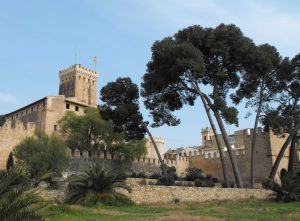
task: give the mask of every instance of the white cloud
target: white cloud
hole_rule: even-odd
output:
[[[9,94],[3,93],[0,92],[0,102],[3,102],[9,104],[17,104],[18,102],[17,98],[13,95]]]

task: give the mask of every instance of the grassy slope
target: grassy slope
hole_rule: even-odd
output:
[[[256,220],[277,221],[286,220],[284,221],[300,220],[300,203],[287,203],[265,202],[257,202],[253,201],[251,202],[211,202],[198,204],[194,203],[171,205],[160,205],[154,206],[140,205],[124,207],[118,207],[98,206],[90,208],[78,206],[56,205],[52,205],[47,208],[45,212],[48,216],[47,221],[87,221],[110,220],[186,220],[205,220],[209,221],[218,220],[231,220],[235,221],[242,220]]]

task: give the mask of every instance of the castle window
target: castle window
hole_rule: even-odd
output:
[[[77,106],[75,106],[75,111],[79,111],[79,107]]]
[[[57,125],[54,125],[54,131],[57,131]]]
[[[204,141],[206,141],[206,136],[204,136]]]
[[[70,104],[67,103],[66,105],[66,109],[70,109]]]
[[[43,107],[45,107],[45,103],[46,104],[44,100],[43,105]]]
[[[11,119],[13,120],[14,118],[12,115]]]
[[[16,114],[16,117],[18,117],[18,114]]]
[[[33,107],[31,107],[31,112],[33,112]]]
[[[210,141],[212,138],[212,136],[210,136]]]
[[[37,104],[37,109],[39,109],[39,104]]]

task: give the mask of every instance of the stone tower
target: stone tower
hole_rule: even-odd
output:
[[[202,128],[202,145],[205,146],[206,146],[206,145],[211,143],[214,135],[212,129],[207,127],[206,128]]]
[[[147,153],[146,157],[153,158],[159,159],[158,158],[158,156],[155,150],[154,146],[149,137],[147,139]],[[159,152],[161,156],[162,158],[163,156],[164,150],[164,146],[165,142],[163,138],[164,137],[158,136],[157,137],[153,137],[154,140],[157,146]]]
[[[97,80],[99,76],[99,73],[95,71],[85,67],[79,64],[76,64],[68,68],[60,71],[59,70],[60,84],[59,91],[59,95],[64,95],[70,100],[74,100],[74,102],[79,102],[91,106],[97,106]]]

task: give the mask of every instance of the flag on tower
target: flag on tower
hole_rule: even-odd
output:
[[[95,55],[93,58],[93,62],[96,66],[97,61],[97,57]]]

